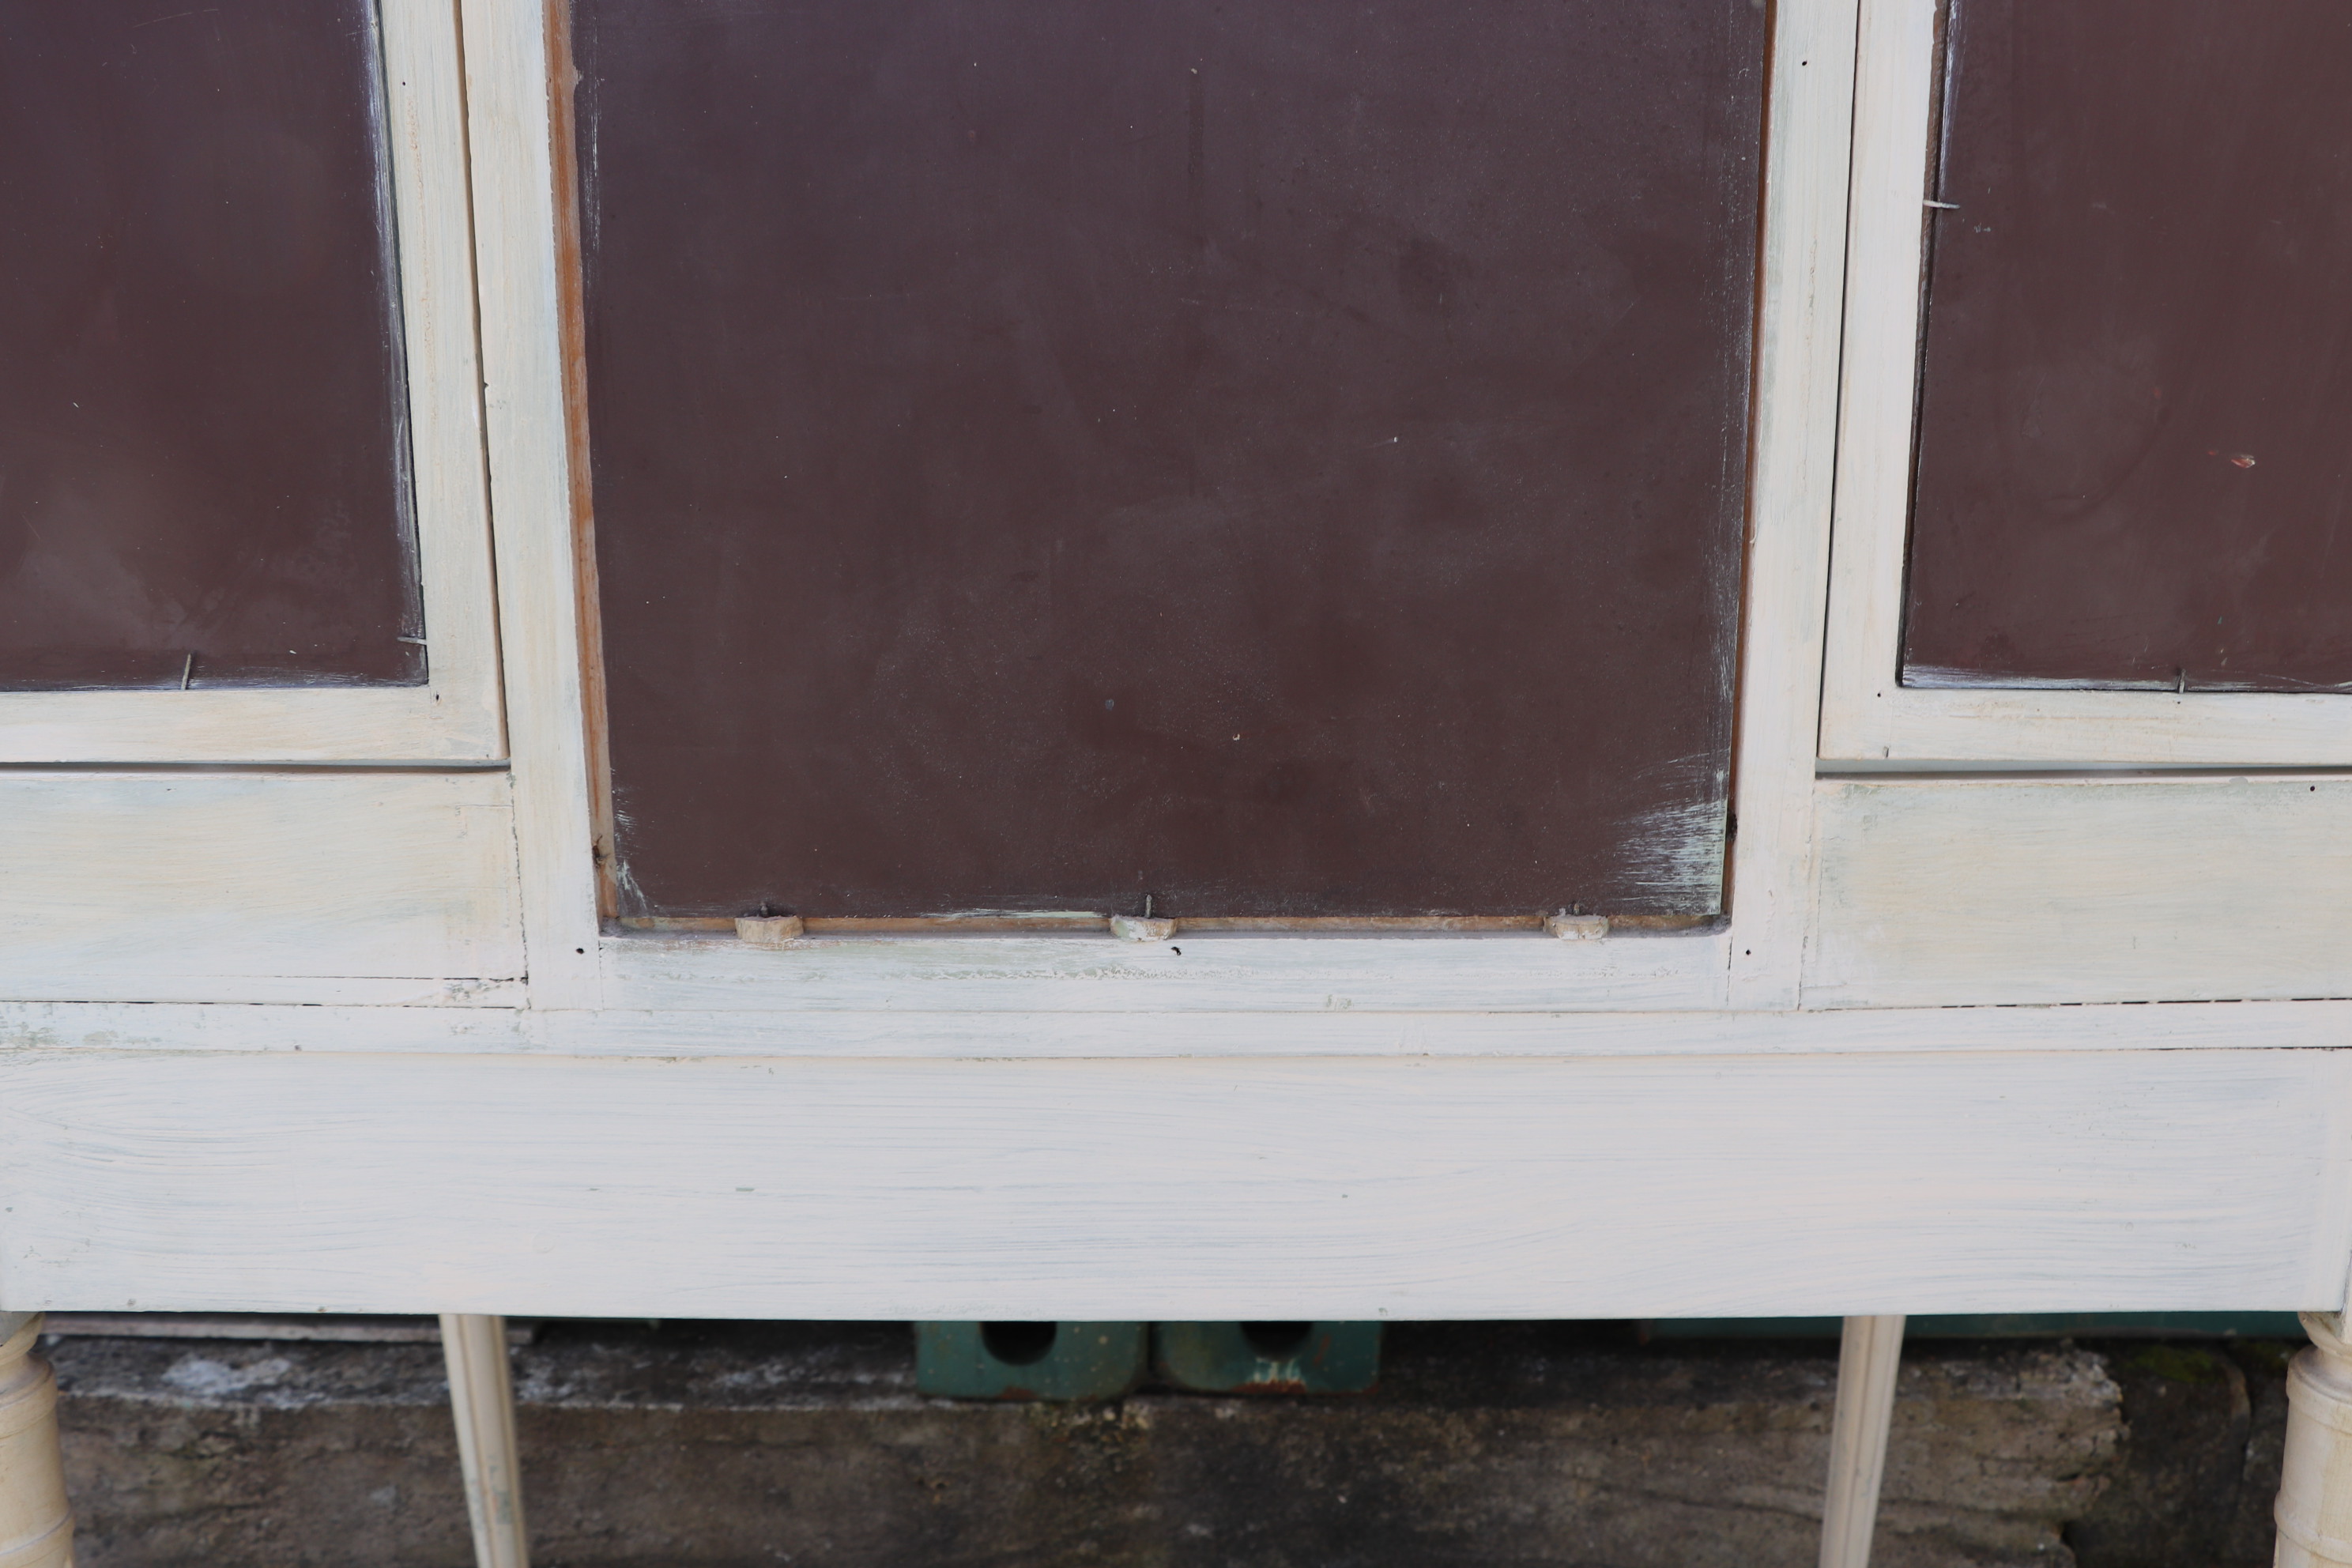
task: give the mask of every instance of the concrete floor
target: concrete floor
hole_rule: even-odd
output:
[[[887,1568],[1772,1568],[1812,1565],[1834,1372],[1831,1342],[1639,1343],[1627,1324],[1394,1325],[1379,1391],[1363,1398],[1238,1400],[1152,1393],[1095,1407],[952,1404],[917,1395],[907,1325],[558,1323],[515,1354],[530,1522],[540,1568],[733,1568],[788,1563]],[[83,1568],[458,1568],[471,1560],[436,1346],[68,1338],[54,1342]],[[2284,1415],[2283,1344],[1927,1342],[1906,1352],[1876,1568],[2256,1568],[2266,1563]]]

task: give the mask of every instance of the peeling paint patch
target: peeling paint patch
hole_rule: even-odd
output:
[[[1632,819],[1625,833],[1621,875],[1643,904],[1663,905],[1677,911],[1713,913],[1719,910],[1727,837],[1727,806],[1719,787],[1710,797],[1654,808]]]

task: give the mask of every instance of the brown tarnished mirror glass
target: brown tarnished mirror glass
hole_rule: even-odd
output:
[[[2352,687],[2352,11],[2330,0],[2284,0],[2252,10],[2200,0],[1958,0],[1948,16],[1947,84],[1929,273],[1904,653],[1906,685],[2303,691]]]
[[[1380,0],[1354,6],[970,0],[578,1],[572,11],[594,517],[623,913],[728,916],[761,904],[820,917],[1083,908],[1190,915],[1524,914],[1578,905],[1622,915],[1702,916],[1720,909],[1748,431],[1766,14],[1743,3]]]
[[[425,679],[379,47],[367,0],[247,0],[200,7],[133,0],[0,2],[0,689],[309,684],[414,684]]]

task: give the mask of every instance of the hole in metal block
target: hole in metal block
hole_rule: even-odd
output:
[[[1244,1338],[1256,1355],[1270,1362],[1292,1359],[1305,1348],[1312,1331],[1310,1322],[1250,1321],[1240,1324]]]
[[[982,1329],[982,1344],[988,1353],[998,1361],[1015,1366],[1028,1365],[1043,1360],[1053,1350],[1059,1328],[1055,1322],[986,1322]]]

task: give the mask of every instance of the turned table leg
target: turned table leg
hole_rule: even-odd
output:
[[[2275,1510],[2277,1536],[2274,1562],[2281,1568],[2326,1568],[2352,1564],[2352,1345],[2347,1345],[2342,1314],[2305,1312],[2301,1319],[2314,1344],[2294,1357],[2288,1376],[2289,1410],[2282,1483]]]
[[[1820,1563],[1822,1568],[1867,1568],[1891,1425],[1891,1416],[1906,1321],[1902,1315],[1845,1318],[1843,1327]]]
[[[53,1376],[47,1363],[31,1353],[43,1322],[39,1313],[0,1313],[0,1568],[68,1568],[72,1561],[72,1521],[65,1489]]]
[[[443,1314],[440,1322],[478,1568],[528,1568],[528,1552],[522,1508],[511,1382],[503,1317]]]

